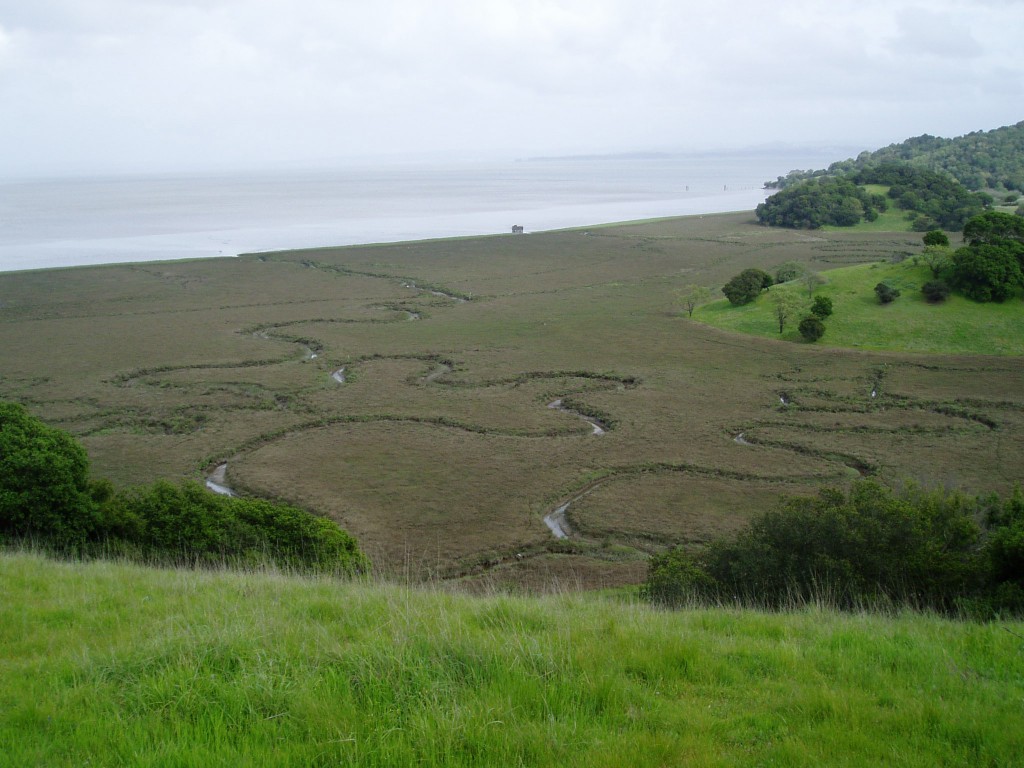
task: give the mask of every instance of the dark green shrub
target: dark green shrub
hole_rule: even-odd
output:
[[[831,298],[823,296],[816,296],[810,308],[811,314],[823,320],[833,314],[833,303]]]
[[[1021,261],[1024,257],[1024,245],[1011,241],[996,245],[980,244],[963,247],[954,252],[952,259],[952,278],[954,285],[968,297],[979,302],[1002,302],[1011,297],[1024,282],[1024,272],[1021,268]]]
[[[798,327],[798,331],[805,340],[812,343],[820,339],[825,333],[825,326],[821,319],[814,315],[803,318]]]
[[[883,162],[876,165],[865,166],[853,177],[858,184],[875,184],[890,185],[888,195],[900,209],[907,210],[916,230],[922,232],[938,229],[953,230],[960,229],[970,217],[980,213],[991,198],[969,191],[963,186],[944,174],[899,162]]]
[[[641,589],[642,598],[658,604],[668,606],[680,606],[708,597],[717,591],[714,582],[691,557],[678,546],[650,558],[647,578]]]
[[[0,403],[0,538],[36,538],[58,547],[77,547],[92,533],[96,525],[95,504],[91,495],[88,479],[89,464],[85,450],[65,432],[48,426],[30,414],[20,404]]]
[[[714,540],[702,554],[692,558],[676,549],[653,558],[642,593],[647,599],[667,605],[679,605],[701,600],[712,602],[735,601],[756,606],[785,607],[823,599],[840,608],[857,608],[879,603],[915,606],[987,619],[995,615],[1024,613],[1024,494],[1018,488],[1006,502],[995,496],[979,499],[952,492],[908,486],[897,492],[866,479],[855,484],[848,493],[825,487],[814,497],[784,499],[778,507],[757,517],[733,539]]]
[[[159,480],[151,486],[121,491],[105,504],[101,513],[108,541],[144,555],[186,563],[256,563],[268,561],[296,569],[352,573],[365,570],[368,564],[352,537],[331,521],[291,506],[254,499],[243,499],[213,494],[197,483],[189,482],[178,485]]]
[[[949,239],[946,233],[939,229],[934,229],[925,233],[923,237],[923,242],[925,246],[933,246],[948,247],[950,243]]]
[[[925,283],[922,287],[922,293],[928,303],[938,303],[943,301],[947,298],[951,291],[947,283],[941,280],[934,280]]]
[[[1004,502],[993,495],[983,501],[989,506],[985,519],[988,537],[982,553],[987,570],[986,591],[980,595],[964,600],[964,607],[968,613],[982,619],[989,619],[1003,615],[1024,615],[1024,495],[1018,486],[1009,499]]]
[[[188,561],[216,560],[235,556],[258,545],[258,538],[228,511],[229,498],[216,495],[194,482],[179,486],[166,481],[158,481],[151,486],[129,489],[116,494],[103,511],[104,519],[118,525],[117,531],[110,531],[110,538],[119,538],[137,545],[147,551]]]
[[[874,290],[880,303],[887,304],[892,302],[901,295],[899,290],[885,283],[881,282],[875,286]]]
[[[728,281],[722,288],[722,292],[733,305],[741,305],[749,303],[758,297],[762,291],[773,285],[772,277],[761,269],[751,268],[743,271]]]
[[[230,499],[230,507],[238,519],[253,527],[264,549],[276,563],[302,569],[310,568],[319,571],[341,571],[349,574],[368,570],[369,562],[360,551],[354,538],[332,521],[292,506],[251,499]]]
[[[836,489],[823,489],[816,497],[788,499],[780,508],[756,518],[734,541],[712,543],[703,559],[704,569],[726,593],[754,602],[781,607],[792,601],[810,601],[826,595],[842,608],[882,599],[951,610],[963,595],[976,593],[984,578],[984,561],[979,555],[980,530],[973,517],[975,505],[962,495],[911,489],[900,496],[870,480],[856,484],[847,495]]]

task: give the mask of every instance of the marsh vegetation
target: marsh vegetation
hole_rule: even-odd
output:
[[[838,295],[825,339],[814,345],[778,340],[778,321],[769,317],[764,339],[689,320],[677,296],[689,286],[720,286],[739,271],[798,262],[820,271],[890,262],[921,250],[920,235],[869,231],[799,232],[759,227],[750,214],[697,217],[539,234],[260,254],[229,259],[17,273],[0,275],[0,394],[70,433],[87,448],[95,472],[123,486],[186,478],[199,480],[226,460],[225,484],[240,493],[292,504],[338,520],[383,573],[540,589],[557,583],[590,587],[641,582],[649,554],[673,545],[693,547],[739,527],[782,495],[806,495],[860,476],[956,485],[968,492],[1010,492],[1024,460],[1024,370],[1019,357],[1019,315],[993,322],[993,335],[964,334],[958,345],[863,341],[860,349],[821,346],[843,344],[844,298]],[[567,502],[568,539],[556,539],[543,519]],[[909,294],[884,311],[910,309]],[[756,311],[762,300],[732,312]]]

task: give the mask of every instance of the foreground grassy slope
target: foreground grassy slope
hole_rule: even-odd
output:
[[[921,250],[918,234],[865,232],[805,233],[757,226],[750,213],[686,218],[572,231],[277,253],[197,262],[130,265],[0,275],[0,397],[20,401],[49,423],[67,429],[87,447],[96,472],[122,484],[201,475],[226,460],[228,486],[328,515],[354,534],[377,568],[454,579],[486,579],[533,588],[557,583],[599,586],[641,581],[647,553],[675,543],[698,546],[711,536],[735,529],[782,494],[803,494],[868,473],[887,481],[950,482],[974,491],[1010,491],[1024,465],[1024,365],[1023,358],[831,349],[725,331],[681,318],[676,291],[690,283],[719,286],[743,268],[801,261],[821,270],[883,260]],[[556,542],[543,520],[567,501],[571,540]],[[595,435],[583,412],[602,420],[607,434]],[[558,398],[577,413],[547,407]]]
[[[0,554],[0,665],[0,764],[15,766],[553,765],[606,766],[688,765],[1011,766],[1024,754],[1024,735],[1019,727],[1024,696],[1024,624],[976,625],[911,614],[890,617],[840,614],[813,608],[782,616],[732,610],[699,610],[669,613],[582,596],[469,598],[440,592],[300,579],[270,574],[168,571],[106,563],[58,564],[32,554]]]

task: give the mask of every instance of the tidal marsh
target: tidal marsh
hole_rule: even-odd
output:
[[[783,231],[757,226],[749,214],[728,214],[546,233],[260,254],[227,259],[0,274],[0,397],[23,402],[46,421],[70,431],[88,447],[95,474],[128,484],[202,475],[226,460],[228,486],[290,502],[335,519],[354,534],[382,572],[474,582],[494,573],[503,584],[537,587],[540,572],[552,582],[594,587],[638,582],[645,554],[671,544],[699,545],[716,531],[729,531],[782,494],[802,494],[863,475],[959,485],[972,492],[1009,491],[1019,480],[1024,458],[1024,371],[1020,356],[872,351],[803,344],[722,330],[686,319],[675,296],[685,284],[719,286],[743,268],[801,261],[819,270],[902,257],[921,249],[916,233]],[[542,519],[556,507],[592,487],[566,511],[576,537],[557,542]],[[558,398],[610,427],[601,436],[577,415],[546,407]],[[331,376],[344,366],[344,384]]]

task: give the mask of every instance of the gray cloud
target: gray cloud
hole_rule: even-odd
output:
[[[974,37],[969,27],[963,24],[963,19],[957,18],[954,14],[934,12],[923,8],[902,10],[898,15],[898,35],[892,41],[890,45],[891,50],[898,55],[904,54],[930,56],[940,59],[972,59],[981,57],[986,50]]]
[[[7,173],[291,164],[393,154],[501,155],[660,149],[702,149],[776,142],[854,143],[869,147],[924,132],[949,135],[1016,122],[1024,68],[1016,54],[1022,19],[1019,2],[939,0],[927,4],[870,0],[847,8],[803,0],[764,3],[741,0],[717,7],[689,7],[665,0],[440,0],[430,4],[412,0],[307,0],[299,5],[279,0],[0,0],[0,102],[6,106],[0,129],[0,165]]]

